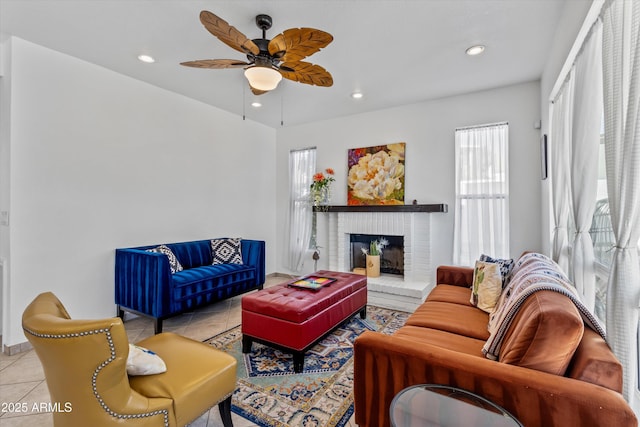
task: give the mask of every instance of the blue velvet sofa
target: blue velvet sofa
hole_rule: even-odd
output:
[[[163,244],[173,252],[184,270],[172,273],[169,258],[164,254],[147,251],[160,245],[154,245],[116,249],[115,258],[115,300],[119,317],[123,318],[126,311],[153,318],[155,333],[161,332],[163,320],[201,306],[241,294],[256,289],[262,289],[265,281],[265,241],[243,239],[240,243],[242,263],[229,263],[212,265],[213,258],[211,244],[211,240],[204,240]]]

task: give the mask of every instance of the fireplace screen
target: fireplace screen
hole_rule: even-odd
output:
[[[351,270],[358,268],[365,268],[366,264],[366,257],[363,249],[368,250],[371,241],[378,240],[382,237],[390,243],[382,250],[382,254],[380,258],[380,269],[381,273],[393,274],[403,276],[404,274],[404,236],[386,236],[362,234],[350,234]]]

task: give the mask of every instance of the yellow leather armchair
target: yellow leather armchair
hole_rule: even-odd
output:
[[[143,426],[166,427],[183,426],[193,421],[214,405],[218,403],[224,427],[231,427],[231,397],[236,385],[236,360],[231,356],[202,343],[171,333],[162,333],[140,341],[137,345],[150,349],[163,359],[168,370],[160,374],[130,377],[126,373],[126,364],[129,349],[127,335],[121,320],[117,318],[94,320],[72,320],[63,305],[53,293],[47,292],[37,296],[23,312],[22,325],[27,338],[34,348],[43,366],[52,402],[59,410],[53,413],[54,426]]]

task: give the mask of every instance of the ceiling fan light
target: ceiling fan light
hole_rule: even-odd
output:
[[[275,89],[280,81],[282,80],[282,76],[279,72],[272,68],[259,66],[254,66],[245,70],[245,76],[253,88],[263,91],[269,91]]]

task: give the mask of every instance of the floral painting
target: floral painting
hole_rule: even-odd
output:
[[[404,186],[405,172],[404,168],[405,158],[405,142],[400,142],[386,145],[352,149],[348,149],[348,205],[399,205],[404,204]]]

